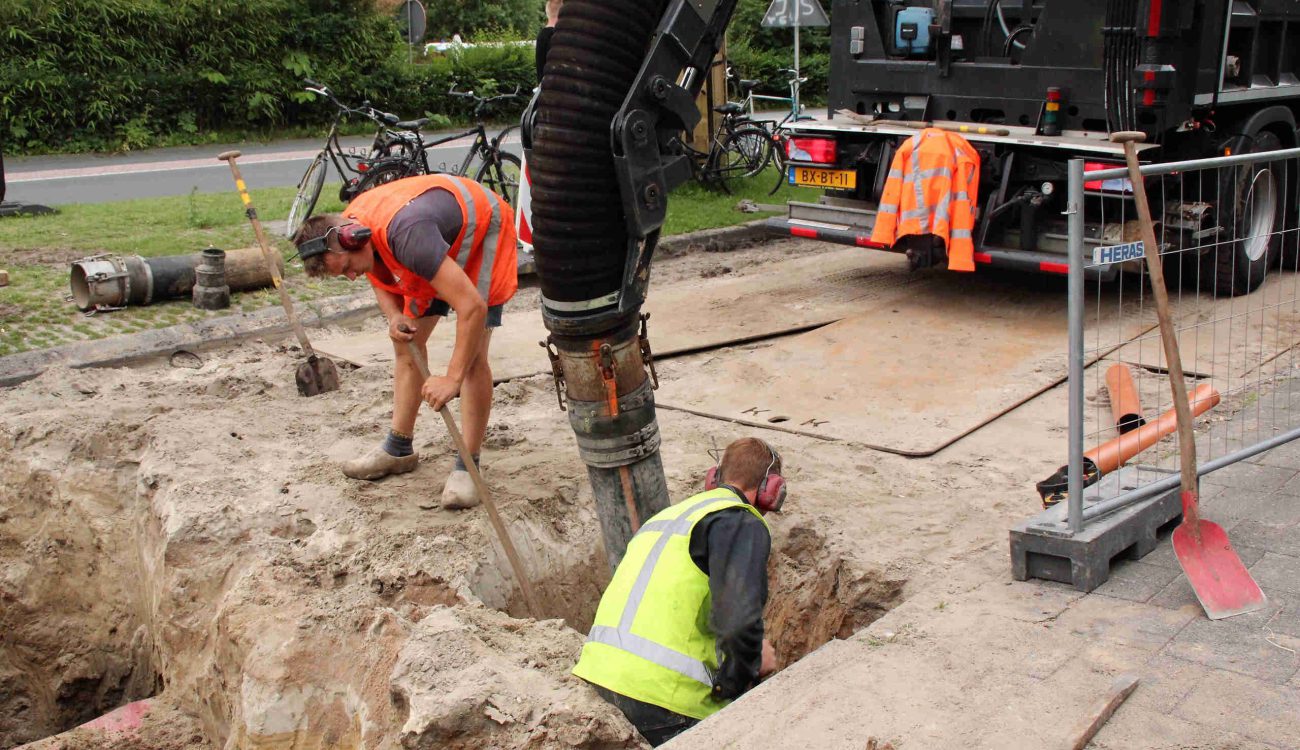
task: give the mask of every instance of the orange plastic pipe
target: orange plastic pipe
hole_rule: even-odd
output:
[[[1126,364],[1116,363],[1107,370],[1105,377],[1106,386],[1109,394],[1114,423],[1118,432],[1122,435],[1143,426],[1146,422],[1143,417],[1139,397],[1130,368]]]
[[[1176,431],[1178,425],[1175,409],[1170,409],[1153,422],[1148,422],[1144,426],[1115,438],[1084,453],[1085,457],[1093,461],[1102,475],[1107,474],[1123,465],[1139,453],[1152,446],[1162,438]],[[1197,386],[1188,396],[1192,417],[1199,416],[1220,402],[1220,394],[1208,382]]]

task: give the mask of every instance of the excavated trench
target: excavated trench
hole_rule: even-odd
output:
[[[19,460],[8,460],[0,493],[0,556],[4,563],[0,633],[4,656],[0,674],[0,747],[7,748],[66,731],[124,703],[154,695],[170,681],[167,672],[184,672],[188,664],[162,659],[154,649],[154,632],[169,625],[154,619],[158,583],[154,527],[133,458],[115,458],[110,472],[101,463],[62,467],[56,473]],[[832,638],[845,638],[885,613],[900,600],[903,582],[858,569],[831,549],[817,529],[797,527],[778,537],[770,565],[771,601],[767,615],[768,636],[778,647],[780,662],[787,666]],[[596,539],[564,538],[553,526],[517,519],[511,529],[548,617],[557,617],[581,634],[589,627],[608,572]],[[426,610],[437,606],[466,607],[466,597],[449,581],[422,572],[409,577],[372,578],[367,584],[382,605]],[[500,547],[495,544],[469,574],[470,592],[485,605],[522,618],[526,613]],[[300,518],[279,529],[310,533],[311,521]],[[167,478],[151,476],[147,483],[167,482]],[[32,530],[24,536],[14,532],[20,527]],[[347,585],[341,577],[330,585]]]
[[[80,446],[85,460],[62,465],[44,464],[38,455],[25,460],[12,454],[12,443],[7,448],[0,479],[0,640],[0,748],[21,744],[76,726],[120,704],[153,695],[162,685],[153,643],[154,631],[140,529],[142,518],[135,498],[136,475],[131,435],[105,436],[103,443]]]
[[[779,663],[784,666],[794,663],[832,639],[844,639],[878,619],[902,602],[906,579],[877,570],[862,570],[831,546],[820,531],[804,526],[798,526],[776,537],[769,563],[769,601],[765,614],[766,635],[777,650]],[[605,558],[599,547],[590,547],[585,554],[558,556],[543,561],[530,551],[554,546],[554,542],[535,535],[521,545],[527,568],[542,573],[533,583],[547,617],[558,617],[583,634],[590,626],[608,575]],[[485,604],[519,617],[527,617],[527,610],[509,575],[504,553],[494,546],[494,555],[480,567],[473,587]],[[520,533],[517,525],[511,534]]]
[[[300,402],[261,392],[269,380],[242,374],[237,399],[210,390],[234,376],[214,376],[178,390],[123,374],[40,384],[0,426],[0,749],[57,735],[126,703],[157,695],[191,719],[199,740],[183,747],[367,747],[383,736],[408,747],[637,747],[621,717],[568,674],[608,577],[597,521],[580,470],[554,458],[568,446],[544,435],[553,423],[543,390],[505,394],[503,409],[538,421],[515,428],[535,436],[510,449],[517,464],[494,469],[504,516],[550,622],[530,623],[507,561],[481,513],[429,515],[402,498],[428,483],[428,476],[364,486],[337,480],[326,462],[284,460],[279,441],[318,434],[338,404],[312,403],[320,414],[296,415]],[[847,637],[901,602],[904,579],[861,564],[830,535],[825,515],[789,516],[776,521],[767,634],[787,666],[831,639]],[[111,392],[123,403],[77,412],[63,402],[86,392]],[[108,748],[89,739],[76,747]]]

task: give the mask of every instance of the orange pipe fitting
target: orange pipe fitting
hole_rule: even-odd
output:
[[[1109,395],[1114,423],[1118,432],[1122,435],[1139,428],[1147,423],[1143,417],[1138,394],[1130,368],[1126,364],[1116,363],[1107,370],[1105,380]]]
[[[1101,475],[1107,474],[1122,466],[1134,457],[1177,429],[1176,411],[1172,408],[1157,419],[1085,452],[1085,457],[1093,461]],[[1220,395],[1214,387],[1207,383],[1201,383],[1188,396],[1192,417],[1199,416],[1220,402]]]

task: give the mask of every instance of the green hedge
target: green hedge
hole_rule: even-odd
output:
[[[0,140],[10,153],[134,149],[163,144],[202,141],[233,134],[282,133],[326,123],[334,115],[329,107],[301,89],[301,79],[309,76],[330,86],[347,103],[365,100],[404,117],[444,115],[460,121],[470,117],[469,106],[444,94],[452,83],[484,93],[531,89],[535,84],[532,47],[475,48],[410,64],[392,12],[393,0],[0,0],[0,107],[7,115],[0,123]],[[765,81],[759,92],[783,96],[787,90],[785,69],[792,65],[792,31],[762,29],[759,23],[769,0],[741,0],[729,31],[729,55],[741,76]],[[542,0],[456,0],[443,7],[430,4],[430,30],[458,28],[466,39],[501,38],[507,19],[521,18],[515,29],[524,37],[539,17]],[[802,37],[805,100],[821,99],[825,92],[828,40],[825,30],[806,30]],[[491,113],[497,119],[512,119],[522,108],[522,102]]]
[[[475,49],[411,66],[393,18],[375,8],[375,0],[0,0],[0,107],[8,114],[0,129],[7,152],[29,152],[134,149],[213,132],[265,131],[326,122],[334,113],[301,89],[301,79],[309,76],[329,85],[348,103],[367,98],[375,105],[409,118],[423,114],[467,115],[462,104],[444,96],[451,82],[480,91],[533,86],[532,48]]]

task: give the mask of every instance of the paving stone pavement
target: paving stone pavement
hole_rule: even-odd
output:
[[[893,741],[898,748],[1068,748],[1071,729],[1090,712],[1118,674],[1137,674],[1140,686],[1087,746],[1095,750],[1300,750],[1300,440],[1208,475],[1202,479],[1203,517],[1224,525],[1237,552],[1268,597],[1263,610],[1217,621],[1209,621],[1187,582],[1165,533],[1155,551],[1136,561],[1116,560],[1109,581],[1087,596],[1061,584],[1043,581],[1012,582],[1004,546],[952,572],[950,582],[920,591],[862,631],[843,641],[834,641],[790,667],[727,710],[671,743],[673,750],[733,747],[861,749],[874,739]],[[1212,427],[1202,444],[1219,455],[1288,428],[1257,430],[1258,415],[1247,410]],[[1293,412],[1300,425],[1300,401]],[[1270,425],[1284,422],[1270,413]]]
[[[1174,555],[1169,537],[1162,539],[1158,548],[1141,560],[1122,563],[1113,569],[1111,579],[1086,599],[1117,599],[1193,615],[1146,664],[1134,708],[1156,711],[1163,716],[1223,730],[1219,743],[1207,747],[1249,747],[1300,748],[1300,601],[1300,441],[1294,441],[1203,477],[1202,515],[1226,528],[1236,551],[1269,600],[1262,610],[1219,621],[1206,619]],[[1216,428],[1217,446],[1235,449],[1253,439],[1257,418],[1246,412]],[[1113,735],[1121,734],[1126,723],[1151,719],[1118,715]],[[1109,733],[1103,731],[1097,740],[1103,747]],[[1250,429],[1240,425],[1249,419]]]

